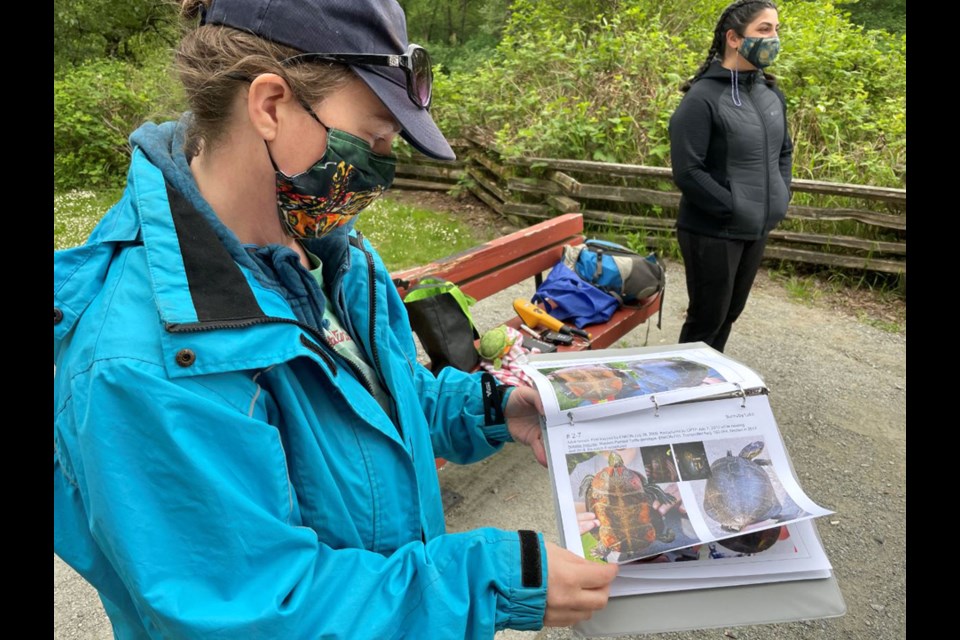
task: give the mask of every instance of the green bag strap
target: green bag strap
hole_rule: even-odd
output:
[[[449,294],[454,298],[469,321],[472,329],[476,329],[469,307],[476,303],[476,299],[466,294],[454,283],[436,278],[425,278],[420,280],[418,284],[411,288],[403,300],[405,304],[428,298],[436,295]]]

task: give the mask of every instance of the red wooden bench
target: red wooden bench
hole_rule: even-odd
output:
[[[559,216],[428,264],[392,273],[393,280],[402,282],[397,288],[402,297],[424,277],[436,277],[455,283],[466,293],[479,301],[511,286],[532,278],[534,282],[527,298],[531,297],[544,276],[561,258],[563,245],[584,243],[582,214],[571,213]],[[581,340],[575,340],[573,345],[560,347],[560,351],[607,348],[659,311],[663,291],[640,303],[639,308],[621,307],[608,322],[585,327],[592,337],[589,345]],[[518,329],[521,321],[512,308],[504,310],[508,317],[503,323]]]
[[[464,251],[427,264],[395,272],[391,275],[402,297],[423,278],[430,277],[440,278],[457,284],[463,291],[479,301],[525,280],[534,279],[527,300],[531,297],[542,280],[544,274],[560,261],[564,244],[578,245],[584,242],[582,214],[570,213],[537,224]],[[588,343],[577,338],[571,346],[560,346],[559,351],[566,351],[609,347],[659,311],[663,293],[661,291],[634,308],[620,307],[608,322],[585,327],[593,339]],[[511,307],[504,310],[506,316],[503,323],[518,329],[522,321]],[[438,471],[446,461],[438,457],[436,464]]]

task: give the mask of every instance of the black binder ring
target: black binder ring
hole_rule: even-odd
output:
[[[651,402],[654,404],[655,410],[654,415],[655,417],[659,417],[659,406],[656,400],[655,395],[651,395],[650,398]]]

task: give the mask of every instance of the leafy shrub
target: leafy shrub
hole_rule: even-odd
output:
[[[151,63],[141,67],[125,61],[100,59],[70,69],[54,80],[54,184],[57,189],[86,188],[121,185],[129,154],[127,139],[130,133],[145,120],[174,111],[178,102],[177,91],[166,70],[166,62],[158,54]]]
[[[905,187],[906,150],[906,37],[878,30],[866,30],[852,22],[827,2],[792,2],[781,11],[782,35],[785,49],[777,63],[777,74],[786,97],[795,146],[794,177],[897,187]]]
[[[132,62],[140,62],[159,46],[170,46],[177,40],[176,3],[169,0],[129,0],[119,3],[108,0],[54,0],[54,71],[56,76],[86,61],[98,58],[120,59]]]
[[[431,42],[427,46],[434,64],[439,66],[439,72],[446,74],[457,72],[469,72],[485,62],[496,50],[499,41],[494,35],[480,34],[461,44],[453,45]]]
[[[707,53],[715,22],[728,0],[678,0],[666,4],[653,0],[613,0],[601,4],[552,0],[516,0],[511,9],[511,17],[497,51],[473,68],[438,77],[435,115],[445,133],[457,136],[463,129],[478,126],[494,136],[499,148],[509,155],[547,156],[669,166],[668,120],[682,97],[678,87],[695,72]],[[788,100],[790,127],[796,140],[795,176],[825,180],[899,187],[905,185],[905,37],[863,29],[827,0],[780,3],[783,49],[772,70],[778,77]]]

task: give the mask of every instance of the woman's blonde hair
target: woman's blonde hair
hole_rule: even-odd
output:
[[[185,150],[188,157],[196,156],[202,145],[212,149],[219,142],[227,128],[229,115],[237,92],[246,82],[263,73],[273,73],[283,77],[297,97],[310,104],[314,104],[356,77],[348,66],[332,63],[304,63],[286,66],[282,62],[302,52],[229,27],[214,25],[197,25],[199,18],[208,8],[212,0],[181,0],[180,13],[186,30],[176,51],[175,63],[193,119],[186,135]]]

